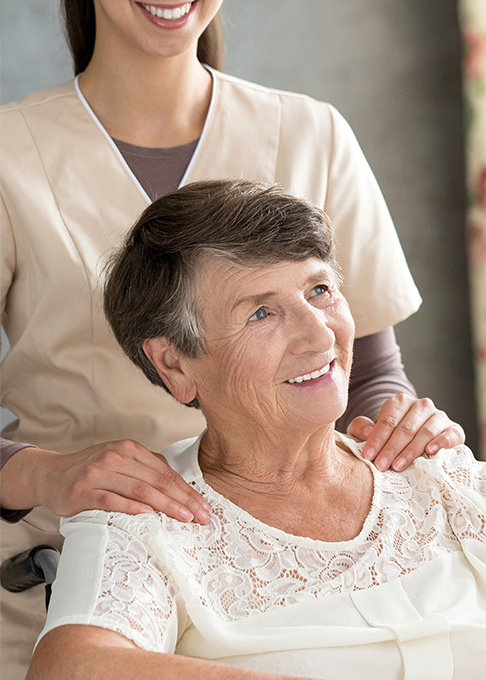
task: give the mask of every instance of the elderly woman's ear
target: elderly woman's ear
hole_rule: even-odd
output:
[[[152,338],[144,341],[143,345],[143,349],[147,357],[155,367],[160,377],[175,399],[181,403],[185,404],[189,403],[195,399],[197,395],[197,391],[194,380],[190,374],[186,369],[185,363],[179,351],[168,341],[164,338]]]

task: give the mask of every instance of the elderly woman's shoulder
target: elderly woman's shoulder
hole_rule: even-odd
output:
[[[449,449],[441,449],[438,453],[433,456],[423,456],[417,459],[411,467],[414,467],[430,474],[435,477],[446,481],[451,485],[461,490],[472,489],[478,492],[486,498],[486,461],[481,461],[476,459],[472,451],[465,445],[460,445]]]
[[[468,488],[486,499],[486,461],[481,461],[476,458],[470,448],[463,444],[452,448],[439,450],[434,456],[424,455],[416,459],[404,472],[398,473],[390,470],[385,473],[391,480],[397,477],[407,481],[412,488],[420,484],[420,480],[425,477],[435,486],[455,487],[459,493],[465,493]],[[368,464],[362,457],[364,442],[359,442],[348,436],[336,432],[336,439],[346,446],[358,457]]]
[[[478,467],[478,472],[481,468],[486,471],[486,462],[478,460],[474,455],[471,449],[466,444],[462,444],[451,448],[445,448],[441,449],[433,456],[425,454],[420,460],[425,460],[434,461],[444,469],[451,472],[458,469],[472,467]]]
[[[61,519],[61,532],[65,537],[72,532],[90,530],[95,533],[100,534],[105,533],[111,529],[135,536],[148,538],[159,533],[162,527],[163,521],[165,517],[162,513],[142,513],[134,515],[118,512],[108,512],[100,510],[91,510],[81,512],[71,517]]]
[[[432,474],[446,475],[459,480],[475,477],[482,479],[486,482],[486,461],[481,461],[476,458],[470,448],[464,444],[462,444],[448,449],[444,448],[439,450],[436,454],[432,456],[425,454],[414,461],[405,471],[413,472],[414,468],[428,471]],[[350,436],[335,432],[335,439],[350,450],[358,457],[367,462],[363,457],[364,442],[361,442]],[[402,475],[405,473],[395,473],[390,470],[389,474],[398,474]]]

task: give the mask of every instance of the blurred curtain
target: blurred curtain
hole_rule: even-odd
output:
[[[468,191],[467,219],[472,310],[472,319],[474,343],[477,398],[481,445],[480,457],[486,460],[486,0],[459,0],[459,13],[463,37],[464,51],[464,59],[463,63],[466,131],[466,160]]]

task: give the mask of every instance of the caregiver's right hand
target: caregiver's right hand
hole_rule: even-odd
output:
[[[24,449],[13,456],[4,467],[4,472],[10,464],[31,452],[31,465],[38,476],[36,482],[36,505],[43,505],[59,516],[70,516],[85,510],[95,509],[132,514],[159,511],[175,519],[183,521],[195,521],[205,525],[209,520],[210,508],[206,501],[170,467],[163,456],[152,452],[134,440],[122,440],[97,444],[79,452],[64,455],[39,449]]]

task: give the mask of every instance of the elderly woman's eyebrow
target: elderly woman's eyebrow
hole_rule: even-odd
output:
[[[240,306],[247,303],[253,306],[262,305],[268,300],[277,296],[279,294],[275,291],[266,291],[266,292],[253,295],[247,295],[237,299],[232,307],[232,311],[233,311]],[[323,268],[309,276],[305,281],[302,288],[306,288],[313,285],[324,282],[324,281],[328,283],[334,280],[330,269],[323,267]]]
[[[232,311],[233,311],[240,306],[247,303],[253,306],[260,305],[267,301],[268,299],[276,297],[277,293],[274,291],[270,291],[256,295],[248,295],[241,298],[237,299],[232,307]]]
[[[323,268],[317,272],[313,274],[307,279],[305,283],[305,287],[311,285],[315,285],[323,282],[330,283],[335,282],[335,278],[331,268]]]

